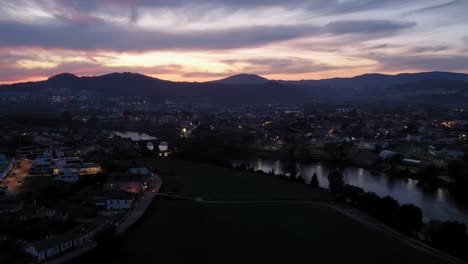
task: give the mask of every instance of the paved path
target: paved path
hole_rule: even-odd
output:
[[[157,175],[153,173],[151,176],[152,180],[152,189],[146,192],[140,200],[136,206],[130,213],[119,225],[116,230],[116,234],[121,234],[125,232],[129,228],[142,216],[151,203],[154,198],[158,193],[162,185],[162,179]]]

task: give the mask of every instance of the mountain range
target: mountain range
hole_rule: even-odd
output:
[[[1,85],[0,91],[3,95],[25,93],[32,96],[46,93],[51,94],[59,91],[73,93],[88,91],[104,97],[127,96],[139,96],[150,97],[156,100],[176,100],[189,102],[200,99],[211,99],[218,103],[304,103],[314,101],[331,101],[406,100],[430,103],[434,101],[438,103],[458,104],[468,102],[468,74],[445,72],[424,72],[419,73],[391,75],[377,74],[367,74],[349,78],[338,78],[318,80],[304,80],[296,81],[270,80],[257,75],[249,74],[241,74],[214,81],[204,82],[176,82],[163,80],[135,73],[113,73],[101,76],[81,77],[68,73],[59,74],[43,81]]]

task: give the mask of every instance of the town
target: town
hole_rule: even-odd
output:
[[[468,183],[463,171],[468,143],[468,112],[464,109],[449,109],[401,104],[324,104],[316,103],[308,105],[251,105],[221,106],[209,101],[188,104],[170,101],[154,102],[147,98],[124,97],[94,100],[84,95],[80,97],[55,96],[28,103],[28,115],[23,115],[19,110],[27,99],[10,99],[1,103],[0,160],[0,234],[3,241],[13,242],[15,250],[10,250],[11,258],[41,262],[66,258],[92,250],[108,232],[123,232],[135,223],[163,185],[163,179],[158,174],[159,168],[152,165],[151,160],[181,159],[240,169],[287,175],[291,178],[304,177],[304,182],[312,184],[312,180],[288,165],[290,161],[306,163],[323,163],[330,167],[350,167],[363,168],[374,174],[383,174],[387,177],[419,182],[419,188],[432,190],[463,199]],[[277,160],[286,163],[283,167],[264,169],[247,161]],[[463,219],[445,219],[467,223],[468,212]],[[53,110],[42,108],[43,103],[54,105]]]

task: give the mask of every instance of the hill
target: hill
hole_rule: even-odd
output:
[[[162,101],[169,99],[181,101],[192,102],[203,99],[208,99],[220,103],[244,103],[248,104],[257,103],[306,103],[314,100],[327,101],[361,101],[395,99],[411,99],[428,92],[449,93],[457,95],[466,93],[468,80],[468,74],[441,72],[433,72],[391,75],[377,74],[367,74],[349,78],[338,78],[319,80],[285,81],[273,81],[257,75],[247,74],[235,75],[224,79],[207,82],[174,82],[155,78],[135,73],[115,73],[99,76],[89,76],[81,77],[68,73],[59,74],[44,81],[12,84],[0,86],[0,92],[5,96],[23,94],[35,96],[86,92],[90,92],[103,97],[132,96],[143,96]]]

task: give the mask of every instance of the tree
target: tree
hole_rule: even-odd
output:
[[[380,213],[380,207],[381,199],[376,193],[370,192],[366,192],[360,196],[359,203],[359,207],[366,212],[375,217],[379,218]]]
[[[404,204],[406,205],[402,205],[398,211],[397,218],[400,228],[403,232],[410,233],[416,233],[420,231],[422,226],[422,212],[420,208],[412,204]]]
[[[329,190],[333,193],[341,193],[343,189],[344,185],[344,177],[342,173],[338,170],[336,170],[334,171],[329,173],[328,177],[329,183]]]
[[[429,224],[428,235],[435,247],[439,248],[452,253],[459,253],[465,249],[468,245],[467,244],[468,240],[466,232],[466,228],[465,224],[457,222],[447,221],[443,222],[439,221],[431,221]]]
[[[359,187],[347,184],[343,187],[343,191],[342,194],[345,199],[349,199],[351,201],[359,201],[364,193],[364,189],[363,189]]]
[[[318,188],[319,186],[319,182],[318,177],[316,173],[314,173],[311,179],[310,185],[314,188]]]
[[[465,202],[468,195],[466,191],[468,187],[468,162],[464,161],[453,161],[449,163],[447,168],[449,177],[455,179],[456,184],[454,185],[455,193],[458,197],[463,199]]]
[[[388,223],[393,223],[395,220],[397,216],[398,211],[400,207],[400,206],[399,202],[390,196],[387,196],[380,200],[380,208],[381,208],[380,212],[380,216],[382,221]]]

